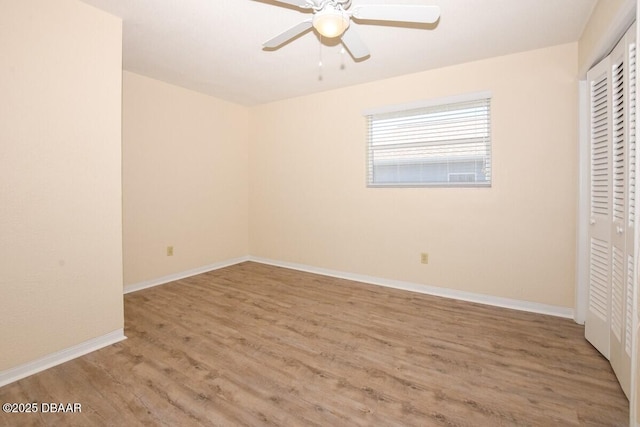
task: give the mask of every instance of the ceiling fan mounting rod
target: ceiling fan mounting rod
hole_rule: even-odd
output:
[[[325,7],[330,6],[338,10],[344,10],[350,7],[351,0],[307,0],[312,9],[316,12],[323,10]]]

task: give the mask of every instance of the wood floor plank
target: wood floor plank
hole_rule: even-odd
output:
[[[127,340],[0,388],[0,402],[82,402],[81,414],[0,414],[0,426],[106,425],[319,426],[618,426],[628,425],[628,404],[606,360],[584,340],[584,328],[569,320],[440,298],[247,262],[125,296],[125,331]]]

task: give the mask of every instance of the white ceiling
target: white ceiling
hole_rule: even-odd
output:
[[[309,17],[311,13],[270,0],[81,0],[123,18],[123,68],[127,70],[237,103],[249,106],[380,79],[491,57],[571,42],[578,40],[597,0],[353,0],[353,7],[360,4],[424,4],[441,6],[441,17],[436,26],[362,25],[352,23],[372,53],[365,61],[356,62],[347,54],[341,54],[341,44],[322,44],[314,32],[310,32],[274,51],[263,51],[262,43],[283,31]],[[323,64],[323,79],[319,80],[319,61],[321,53]]]

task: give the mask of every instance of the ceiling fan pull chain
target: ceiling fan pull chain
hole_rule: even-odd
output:
[[[323,67],[322,58],[322,35],[320,35],[319,52],[319,70],[318,81],[322,81],[323,79],[322,71]]]
[[[346,50],[343,45],[343,47],[341,49],[341,64],[340,68],[341,70],[345,70],[346,69],[345,58]]]

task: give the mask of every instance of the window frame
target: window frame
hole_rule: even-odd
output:
[[[367,124],[366,151],[366,179],[367,187],[374,188],[391,188],[414,187],[420,188],[441,187],[449,188],[454,187],[481,188],[491,187],[493,180],[492,150],[493,148],[491,114],[492,93],[488,91],[483,91],[441,98],[437,98],[404,104],[392,105],[366,110],[362,112]],[[433,109],[434,111],[425,114],[435,114],[438,107],[442,107],[442,112],[447,111],[457,104],[462,104],[483,101],[487,102],[487,130],[488,136],[486,162],[488,158],[489,170],[486,181],[460,182],[441,181],[421,182],[400,181],[396,182],[374,182],[373,163],[371,156],[373,151],[370,121],[376,116],[404,113],[409,117],[418,110],[424,110]],[[453,172],[447,171],[447,175],[466,172]]]

